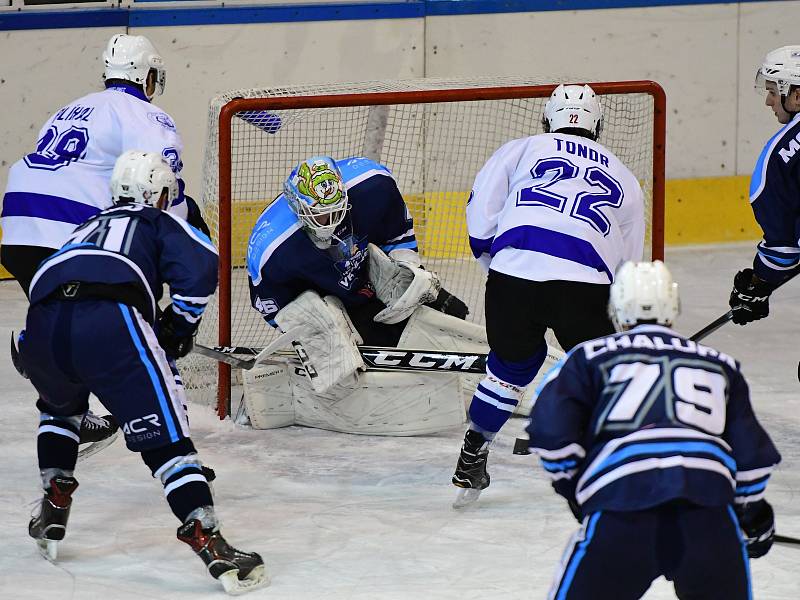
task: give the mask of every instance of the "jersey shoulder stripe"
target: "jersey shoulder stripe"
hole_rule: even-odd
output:
[[[385,166],[365,157],[351,157],[335,162],[340,169],[345,186],[349,189],[374,176],[384,176],[393,178],[390,170]]]
[[[166,211],[161,211],[161,214],[165,215],[180,226],[192,239],[204,247],[215,255],[219,255],[217,249],[213,244],[209,237],[199,230],[195,228],[183,219]]]
[[[766,182],[766,173],[776,148],[787,137],[794,137],[794,135],[787,135],[794,132],[793,128],[800,123],[800,115],[797,115],[792,121],[785,125],[768,140],[758,157],[751,179],[749,191],[750,201],[751,205],[757,199],[764,189]]]
[[[261,270],[280,245],[293,234],[301,228],[300,222],[282,194],[276,200],[265,209],[259,217],[253,229],[248,243],[247,256],[248,273],[255,286],[261,282]]]

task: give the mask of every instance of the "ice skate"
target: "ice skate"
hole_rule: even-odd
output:
[[[88,410],[81,423],[80,432],[80,444],[84,446],[79,450],[78,459],[83,460],[95,454],[113,443],[117,436],[119,427],[114,417],[109,414],[101,417]]]
[[[489,486],[490,478],[486,469],[489,449],[489,443],[479,432],[468,430],[465,435],[464,442],[452,481],[455,486],[461,488],[452,506],[457,509],[467,506],[475,502],[483,490]]]
[[[78,486],[77,480],[72,477],[57,476],[50,480],[50,487],[46,490],[41,502],[38,514],[34,515],[29,524],[29,535],[35,539],[42,555],[50,561],[55,561],[57,557],[57,543],[64,538],[72,500],[72,494]]]
[[[265,569],[264,563],[259,554],[242,552],[230,546],[217,529],[203,529],[199,519],[190,519],[180,527],[177,532],[178,539],[188,544],[205,563],[210,575],[221,582],[226,592],[232,595],[238,595],[268,585],[270,581]]]

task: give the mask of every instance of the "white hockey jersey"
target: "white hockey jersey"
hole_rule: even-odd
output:
[[[7,245],[26,245],[59,249],[75,228],[102,210],[111,207],[110,180],[116,159],[127,150],[140,150],[161,153],[180,179],[182,142],[171,117],[148,101],[145,95],[134,86],[119,84],[78,99],[57,111],[42,127],[35,151],[25,156],[10,168],[0,221],[3,231],[2,244]],[[169,211],[186,218],[182,192]],[[183,191],[183,182],[179,180],[179,187]]]
[[[513,276],[534,281],[560,280],[610,284],[618,266],[628,260],[641,261],[645,230],[643,194],[638,180],[615,155],[598,143],[582,137],[550,133],[510,141],[497,150],[477,175],[466,211],[471,250],[482,266]]]

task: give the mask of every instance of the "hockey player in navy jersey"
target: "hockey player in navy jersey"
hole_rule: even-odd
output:
[[[304,328],[300,341],[313,367],[309,379],[272,368],[245,373],[245,397],[252,424],[265,429],[295,423],[349,432],[407,435],[437,431],[463,422],[464,412],[456,376],[420,374],[410,388],[408,375],[358,372],[365,367],[356,345],[398,346],[425,349],[459,350],[458,339],[484,338],[483,328],[462,320],[468,313],[465,303],[442,289],[437,274],[422,268],[412,218],[389,168],[362,156],[339,160],[315,155],[297,165],[286,180],[283,193],[264,210],[254,227],[249,241],[247,261],[252,306],[271,324],[285,330]],[[256,377],[265,395],[247,384]],[[259,406],[252,404],[256,393]]]
[[[726,354],[691,341],[670,329],[679,309],[678,290],[663,262],[623,264],[612,285],[609,311],[621,332],[577,345],[546,378],[535,401],[528,428],[531,447],[551,477],[555,491],[565,497],[581,525],[566,550],[549,597],[561,600],[633,600],[641,597],[659,575],[673,582],[678,598],[685,600],[752,600],[748,559],[766,555],[774,539],[774,514],[764,497],[768,478],[781,457],[753,413],[747,385],[737,362]]]
[[[146,37],[117,34],[110,39],[103,55],[105,90],[77,99],[55,112],[41,129],[35,150],[10,167],[0,220],[3,232],[0,262],[18,281],[27,296],[33,275],[40,262],[61,247],[76,227],[112,204],[108,195],[109,182],[116,159],[126,150],[141,149],[159,153],[167,160],[175,173],[180,175],[183,144],[171,117],[151,103],[153,96],[163,92],[166,74],[164,61]],[[81,425],[81,443],[108,443],[118,427],[109,417],[99,417],[89,412]],[[188,219],[193,226],[208,232],[195,202],[183,193],[183,182],[179,179],[180,191],[169,211]]]
[[[228,592],[243,592],[267,583],[262,559],[258,554],[241,552],[229,546],[220,533],[211,490],[189,432],[183,388],[176,383],[169,362],[187,354],[209,298],[217,286],[218,255],[209,239],[182,219],[163,210],[179,193],[174,173],[158,153],[128,151],[117,160],[111,181],[113,208],[100,212],[76,230],[58,252],[44,260],[32,279],[26,329],[20,343],[20,360],[40,395],[38,405],[41,415],[37,441],[39,462],[44,494],[38,514],[30,521],[29,532],[50,559],[56,559],[58,542],[64,538],[72,499],[79,482],[74,478],[80,421],[88,406],[90,392],[120,421],[128,449],[140,453],[144,462],[163,484],[167,503],[181,523],[177,538],[190,545]],[[157,304],[167,283],[172,302],[159,318]]]
[[[543,116],[544,134],[510,141],[497,150],[477,175],[466,211],[470,246],[479,263],[488,271],[485,296],[486,329],[490,348],[485,377],[478,386],[469,408],[470,422],[452,480],[459,489],[454,508],[474,502],[491,481],[486,467],[490,444],[516,408],[547,357],[546,330],[550,328],[565,351],[581,341],[614,332],[607,314],[609,287],[616,269],[626,260],[641,260],[644,240],[643,195],[637,179],[617,157],[598,142],[603,123],[602,107],[590,86],[560,85],[554,90],[545,107]]]
[[[782,126],[766,143],[757,160],[749,188],[750,202],[755,218],[763,232],[763,238],[758,245],[752,268],[743,269],[735,275],[729,303],[733,313],[732,320],[740,326],[769,315],[769,297],[776,287],[796,273],[800,263],[800,46],[785,46],[768,53],[756,74],[756,88],[766,91],[766,103]]]

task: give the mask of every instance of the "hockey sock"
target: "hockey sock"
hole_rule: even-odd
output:
[[[39,467],[44,489],[48,488],[53,477],[61,475],[72,478],[77,459],[80,427],[83,415],[77,415],[65,417],[52,415],[45,413],[40,413],[40,423],[37,438],[37,446]]]
[[[505,361],[490,351],[487,360],[487,374],[477,387],[470,406],[469,415],[472,429],[480,432],[488,439],[499,431],[511,415],[523,396],[527,385],[533,380],[544,362],[547,354],[547,346],[543,345],[531,358],[521,362]]]
[[[214,502],[208,482],[202,468],[202,464],[190,439],[184,439],[165,447],[142,452],[142,458],[150,468],[153,476],[160,479],[164,487],[165,496],[172,511],[181,522],[185,522],[190,514],[200,508],[213,506]]]
[[[478,425],[471,420],[469,424],[468,430],[474,431],[481,434],[486,441],[492,441],[496,436],[498,432],[496,431],[490,431],[483,428]]]

